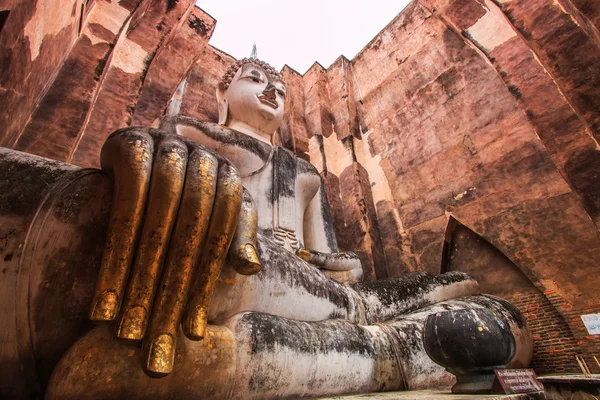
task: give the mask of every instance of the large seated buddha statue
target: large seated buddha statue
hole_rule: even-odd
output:
[[[429,357],[423,338],[425,324],[441,312],[465,310],[472,314],[476,330],[463,333],[465,342],[493,331],[502,335],[488,338],[487,346],[511,348],[502,366],[525,367],[531,359],[532,341],[523,317],[505,300],[480,294],[477,281],[465,274],[455,272],[434,276],[419,272],[384,281],[362,282],[361,260],[352,252],[339,252],[321,177],[312,165],[270,142],[283,117],[286,87],[280,73],[257,59],[242,59],[230,66],[217,90],[219,123],[178,116],[164,118],[158,128],[125,128],[110,135],[102,150],[102,171],[82,169],[4,150],[2,163],[44,174],[51,168],[56,182],[64,182],[51,205],[65,214],[51,213],[62,235],[80,235],[73,241],[80,257],[64,255],[64,239],[43,239],[43,255],[29,256],[41,270],[27,287],[32,316],[54,311],[52,328],[29,320],[34,350],[16,353],[32,362],[22,367],[45,385],[41,371],[54,370],[46,389],[46,399],[172,398],[199,399],[275,399],[425,388],[451,384],[453,377]],[[44,361],[37,347],[54,340],[69,351],[52,362]],[[26,231],[40,232],[49,219],[38,222],[38,211]],[[89,326],[80,319],[86,312],[95,325]],[[51,274],[51,265],[60,265],[60,273]],[[98,183],[83,182],[97,175]],[[24,253],[35,251],[26,244]],[[97,229],[89,229],[92,219]]]

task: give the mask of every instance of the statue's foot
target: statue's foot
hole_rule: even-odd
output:
[[[82,399],[136,399],[140,398],[167,399],[181,398],[190,399],[225,399],[233,381],[232,377],[235,370],[235,342],[232,334],[228,329],[218,326],[208,326],[206,339],[199,342],[179,340],[177,344],[175,365],[172,374],[160,379],[151,378],[144,373],[140,355],[141,343],[116,339],[108,326],[101,326],[91,331],[76,342],[63,357],[54,371],[47,388],[46,399]]]
[[[172,373],[159,379],[149,377],[144,373],[140,355],[141,346],[134,342],[116,339],[107,326],[98,327],[76,342],[56,367],[47,390],[46,399],[55,399],[209,399],[262,400],[266,399],[308,397],[389,390],[397,390],[403,387],[402,377],[388,336],[377,327],[362,327],[343,320],[333,320],[317,322],[301,322],[261,313],[241,313],[228,320],[228,328],[208,325],[206,338],[198,342],[182,339],[177,342],[176,359]]]

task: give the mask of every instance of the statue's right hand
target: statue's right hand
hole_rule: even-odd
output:
[[[90,314],[91,319],[97,321],[116,321],[117,336],[122,339],[143,340],[143,366],[150,376],[162,376],[172,371],[174,361],[176,336],[182,319],[185,335],[199,341],[205,334],[209,301],[227,253],[236,269],[241,274],[254,274],[261,268],[256,249],[257,214],[250,195],[243,189],[238,172],[229,161],[187,138],[144,128],[126,128],[113,133],[103,146],[101,157],[102,168],[114,181],[113,205],[106,243]]]

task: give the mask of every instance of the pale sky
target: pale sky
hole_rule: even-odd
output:
[[[408,0],[244,0],[198,0],[197,5],[217,20],[216,29],[210,41],[211,45],[239,59],[250,56],[252,45],[256,42],[259,58],[280,69],[286,64],[302,74],[317,60],[327,69],[341,54],[351,59],[408,4]]]

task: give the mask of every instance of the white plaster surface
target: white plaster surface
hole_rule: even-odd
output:
[[[38,57],[41,45],[46,35],[56,35],[65,27],[69,25],[72,21],[71,12],[74,6],[77,1],[70,0],[38,0],[35,13],[24,28],[24,36],[29,39],[31,58],[31,62]]]
[[[496,6],[492,4],[487,4],[491,2],[487,0],[486,1],[488,12],[475,23],[474,25],[467,29],[467,31],[475,41],[485,48],[489,52],[516,36],[515,32],[511,25],[509,24],[501,10]]]
[[[116,35],[119,33],[125,21],[129,16],[129,11],[125,8],[119,5],[117,0],[105,0],[101,1],[96,1],[93,3],[93,7],[90,11],[86,20],[86,24],[91,24],[96,23],[107,29]]]
[[[139,45],[128,38],[124,38],[117,46],[112,58],[111,67],[115,67],[120,69],[127,73],[133,74],[140,73],[145,67],[146,60],[149,53]]]
[[[338,140],[337,133],[334,131],[328,138],[323,136],[323,144],[328,173],[329,171],[339,177],[345,168],[352,164],[352,154],[350,149],[346,148],[340,140]]]

